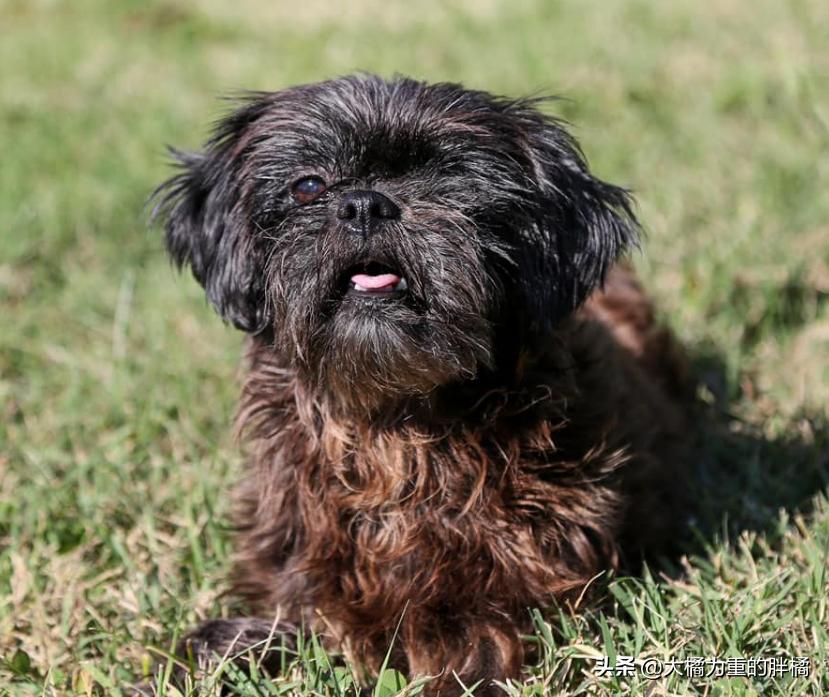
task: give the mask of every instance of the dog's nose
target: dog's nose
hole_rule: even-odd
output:
[[[342,196],[337,212],[338,218],[344,221],[351,230],[362,233],[368,232],[373,225],[379,221],[397,219],[401,213],[399,207],[387,197],[379,192],[370,190],[356,190],[348,192]]]

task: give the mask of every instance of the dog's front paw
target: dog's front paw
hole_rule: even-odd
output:
[[[273,676],[279,673],[282,666],[291,662],[296,653],[297,627],[289,623],[271,621],[259,618],[232,618],[206,621],[186,634],[177,644],[174,652],[175,660],[169,682],[183,690],[187,684],[201,681],[211,675],[214,669],[229,662],[236,670],[219,670],[216,675],[232,676],[240,670],[247,674],[251,673],[252,664],[255,664],[257,672]],[[158,693],[157,686],[149,680],[129,687],[128,694],[132,697],[153,697]]]
[[[219,661],[231,661],[241,666],[253,660],[270,674],[277,672],[281,664],[283,655],[286,651],[292,653],[296,650],[297,626],[282,622],[277,623],[259,618],[210,619],[185,635],[178,643],[175,654],[190,667],[203,670]]]

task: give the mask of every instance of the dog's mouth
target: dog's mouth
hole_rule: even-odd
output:
[[[399,297],[405,294],[408,288],[408,284],[406,279],[399,270],[387,264],[374,261],[368,261],[356,265],[348,269],[343,275],[343,285],[346,296],[357,298],[386,298]]]

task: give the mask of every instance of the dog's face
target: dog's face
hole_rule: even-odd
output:
[[[449,84],[429,85],[404,78],[389,80],[361,75],[249,97],[240,109],[221,122],[202,154],[177,154],[184,170],[160,188],[160,210],[166,217],[167,247],[177,264],[189,264],[220,314],[246,333],[273,332],[275,350],[313,386],[349,405],[375,410],[395,400],[420,395],[496,367],[500,345],[540,340],[600,283],[609,264],[637,237],[626,191],[594,179],[575,145],[560,124],[536,111],[534,100],[511,101]]]

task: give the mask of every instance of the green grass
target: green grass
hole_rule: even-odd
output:
[[[508,694],[580,694],[819,695],[829,693],[829,572],[829,505],[825,496],[829,467],[829,57],[829,4],[821,0],[721,0],[717,3],[602,0],[466,0],[454,3],[356,0],[352,3],[153,0],[0,0],[0,647],[0,694],[115,694],[149,667],[173,636],[199,620],[232,610],[220,594],[231,548],[226,523],[228,488],[241,464],[231,433],[241,337],[216,319],[193,280],[173,274],[142,207],[153,186],[169,174],[162,145],[197,146],[222,108],[215,96],[238,88],[271,89],[360,69],[452,80],[502,93],[553,92],[569,97],[554,108],[571,122],[598,174],[635,189],[649,240],[637,265],[674,330],[690,348],[708,406],[695,465],[699,475],[698,542],[671,572],[613,581],[603,589],[604,603],[580,613],[564,608],[536,616],[540,660]],[[603,678],[597,669],[600,654],[648,658],[808,656],[812,664],[809,678]],[[238,681],[237,694],[353,694],[351,668],[331,668],[319,648],[310,643],[276,683]],[[388,674],[374,694],[395,695],[396,676]]]

